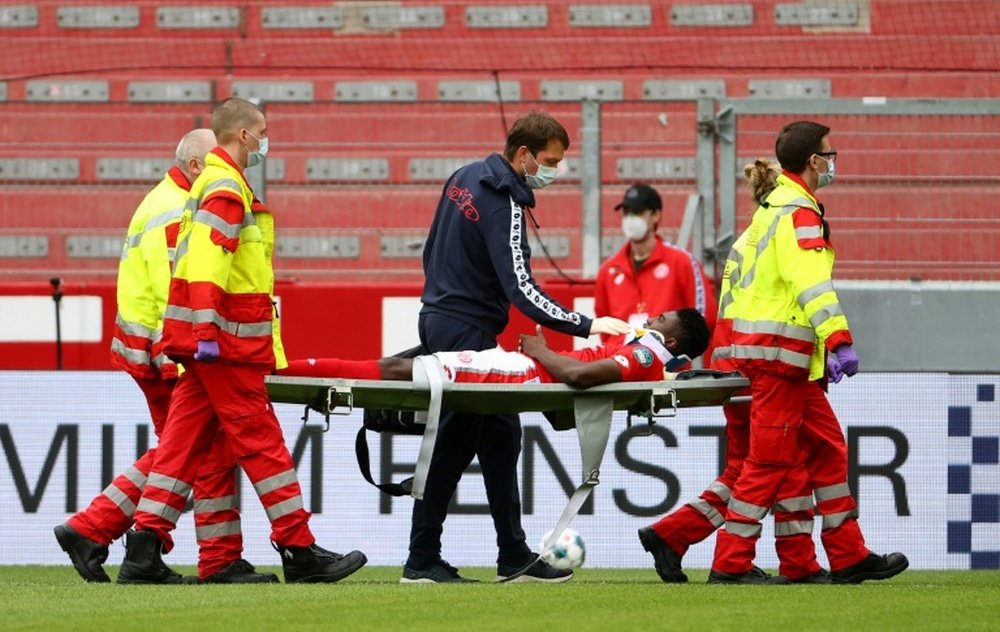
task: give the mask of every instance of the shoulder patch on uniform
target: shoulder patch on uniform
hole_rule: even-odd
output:
[[[654,357],[652,351],[643,346],[636,345],[633,348],[632,352],[635,359],[642,367],[647,368],[652,365]]]

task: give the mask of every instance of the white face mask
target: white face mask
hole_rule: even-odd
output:
[[[258,150],[255,152],[248,152],[247,163],[247,167],[252,167],[260,163],[267,156],[269,145],[269,139],[266,137],[259,139],[248,131],[247,133],[256,140],[258,140],[259,146]]]
[[[539,164],[532,154],[528,153],[537,166],[537,170],[535,174],[529,174],[523,164],[522,165],[525,169],[525,179],[527,184],[534,189],[541,189],[554,182],[558,174],[558,169],[555,167],[550,167]]]
[[[641,216],[625,213],[622,218],[622,231],[625,237],[631,241],[637,242],[642,240],[648,234],[648,226],[645,220]]]
[[[832,161],[822,156],[817,156],[826,162],[828,166],[827,172],[818,174],[817,188],[821,188],[828,185],[833,181],[835,174],[835,161]]]

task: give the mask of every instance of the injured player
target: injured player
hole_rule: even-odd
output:
[[[437,352],[433,354],[440,362],[446,381],[458,383],[563,383],[576,389],[618,382],[658,381],[664,379],[664,370],[673,370],[705,352],[710,336],[705,318],[695,309],[688,308],[664,313],[647,321],[644,328],[635,330],[602,346],[569,352],[556,352],[548,347],[539,327],[535,335],[520,334],[519,352],[511,352],[498,348],[482,351]],[[388,357],[375,360],[356,361],[326,358],[291,361],[286,369],[278,371],[278,375],[293,376],[405,381],[413,379],[413,360],[408,358]]]

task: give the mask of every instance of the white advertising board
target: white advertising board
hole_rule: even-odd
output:
[[[832,387],[831,400],[845,428],[852,453],[852,483],[859,499],[861,525],[870,548],[879,552],[904,551],[914,567],[925,569],[991,567],[1000,554],[997,509],[1000,485],[996,438],[1000,433],[1000,406],[995,397],[1000,377],[933,374],[878,374],[857,376]],[[127,468],[148,442],[155,442],[142,395],[127,375],[110,372],[10,372],[0,372],[3,388],[0,400],[0,564],[67,564],[50,529],[86,506],[112,476]],[[649,437],[626,427],[624,414],[615,417],[598,487],[573,526],[586,540],[588,567],[652,567],[652,559],[639,545],[635,531],[699,494],[720,470],[721,409],[683,409],[675,419],[662,420]],[[330,432],[322,433],[322,417],[313,412],[305,429],[300,406],[278,405],[277,409],[290,450],[300,455],[298,469],[307,505],[314,513],[311,524],[320,544],[333,550],[362,549],[374,565],[401,565],[407,553],[411,499],[385,497],[361,478],[353,451],[361,414],[331,418]],[[540,415],[523,415],[524,447],[519,465],[524,527],[531,547],[556,523],[573,487],[581,481],[579,449],[575,432],[554,432]],[[462,479],[444,530],[443,556],[457,566],[492,565],[496,559],[495,536],[476,464]],[[374,477],[401,480],[415,461],[419,438],[369,434]],[[255,564],[275,564],[278,560],[268,541],[268,523],[250,485],[243,480],[242,501],[245,557]],[[167,558],[171,564],[194,563],[196,556],[191,515],[182,516],[176,535],[177,547]],[[687,567],[709,567],[715,537],[692,548],[684,560]],[[771,526],[767,524],[758,548],[758,564],[776,567]],[[119,563],[125,549],[115,544],[107,564]]]

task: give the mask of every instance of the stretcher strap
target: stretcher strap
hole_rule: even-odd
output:
[[[425,427],[416,465],[412,486],[411,496],[418,500],[422,500],[435,446],[441,409],[444,378],[440,363],[435,356],[419,356],[414,359],[414,381],[418,383],[421,372],[426,379],[429,387],[430,399]]]
[[[561,534],[570,524],[599,481],[599,470],[609,438],[614,402],[613,398],[580,395],[574,398],[574,412],[583,468],[584,481],[574,492],[555,527],[543,543],[538,555],[528,564],[502,581],[511,581],[522,575],[553,546]]]

